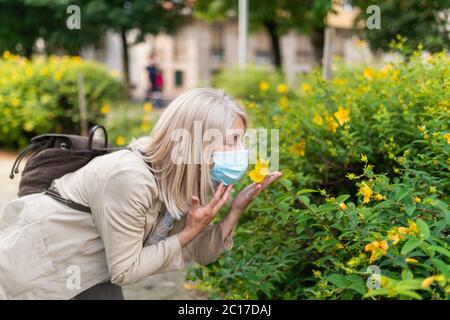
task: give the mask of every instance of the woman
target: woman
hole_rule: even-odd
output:
[[[247,122],[246,113],[232,98],[217,90],[198,88],[184,93],[172,102],[156,124],[151,136],[132,141],[129,148],[96,158],[80,169],[55,180],[52,185],[61,196],[91,208],[92,214],[74,210],[42,193],[29,195],[7,203],[0,221],[0,297],[11,299],[64,299],[77,298],[90,288],[97,288],[108,282],[120,286],[135,283],[153,274],[181,269],[185,259],[190,258],[203,265],[213,262],[223,253],[231,249],[233,232],[241,215],[250,202],[267,186],[281,176],[280,171],[269,174],[262,183],[250,185],[241,191],[231,203],[230,210],[219,224],[209,224],[228,199],[234,183],[244,175],[248,162],[248,153],[242,141]],[[182,137],[190,136],[189,139],[176,139],[180,132]],[[204,140],[205,135],[214,138]],[[197,141],[200,132],[201,142]]]

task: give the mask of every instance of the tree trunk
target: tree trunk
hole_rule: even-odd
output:
[[[263,23],[269,35],[271,41],[271,45],[274,58],[274,65],[277,69],[281,69],[282,67],[282,58],[281,53],[280,38],[277,31],[277,23],[274,21],[267,21]]]
[[[127,42],[126,31],[122,30],[121,33],[121,37],[123,52],[122,58],[124,75],[127,86],[130,87],[130,76],[129,63],[128,46]]]
[[[321,27],[314,27],[311,34],[311,40],[313,47],[313,52],[314,60],[318,65],[322,66],[323,51],[324,45],[324,36],[325,28]]]

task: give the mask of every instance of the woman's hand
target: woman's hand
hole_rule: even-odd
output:
[[[205,229],[220,210],[227,200],[234,185],[230,185],[225,188],[222,182],[218,187],[213,198],[208,205],[201,207],[199,205],[199,199],[193,196],[191,208],[187,215],[185,227],[178,235],[182,248],[194,239]]]
[[[282,173],[279,171],[274,171],[276,172],[269,173],[264,179],[261,183],[253,183],[245,188],[237,195],[233,201],[231,206],[232,210],[239,212],[244,211],[249,204],[259,195],[262,190],[282,176]]]

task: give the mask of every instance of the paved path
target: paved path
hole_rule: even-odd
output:
[[[123,288],[125,299],[202,299],[202,297],[194,291],[185,289],[184,271],[161,274],[149,277],[141,282]],[[12,181],[9,177],[10,171],[17,154],[0,150],[0,217],[2,213],[5,203],[10,200],[15,198],[17,193],[20,178],[20,174],[16,176]],[[25,163],[23,162],[20,169],[22,170]]]

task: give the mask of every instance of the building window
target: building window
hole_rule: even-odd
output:
[[[183,85],[183,71],[179,70],[176,70],[175,73],[175,86],[178,87],[182,87]]]
[[[223,62],[224,58],[224,53],[223,49],[218,48],[215,48],[211,49],[211,62],[215,64],[219,64]]]
[[[272,64],[272,55],[270,51],[260,50],[256,50],[255,52],[254,63],[257,65],[268,65]]]

